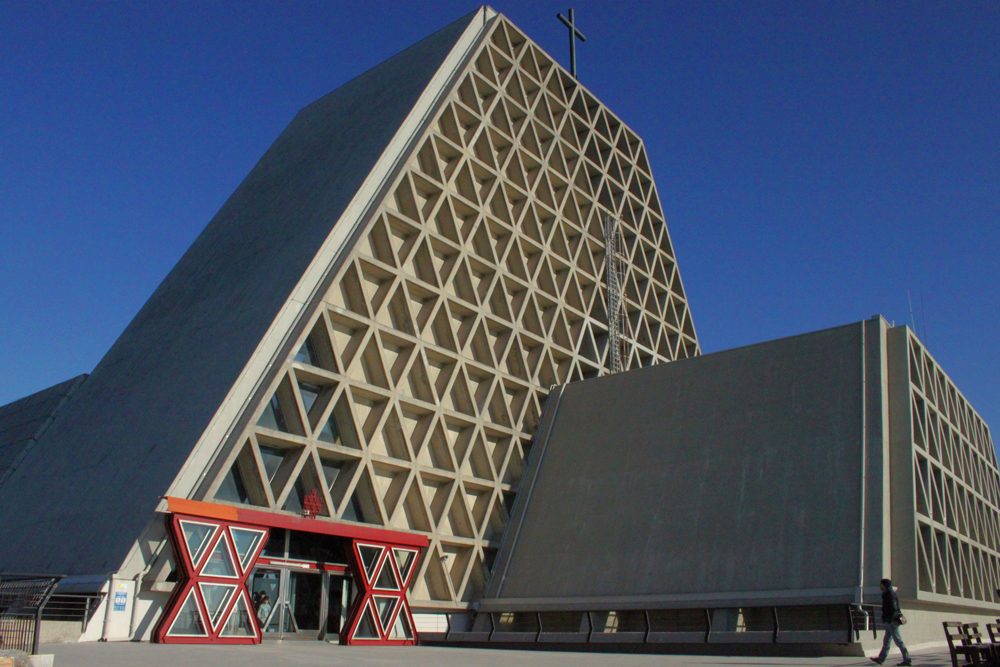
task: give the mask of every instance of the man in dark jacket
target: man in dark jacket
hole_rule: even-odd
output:
[[[893,640],[901,651],[904,660],[897,665],[904,666],[912,665],[908,651],[900,635],[900,628],[902,616],[897,595],[890,579],[881,579],[880,588],[882,592],[882,606],[881,619],[885,627],[883,647],[879,655],[870,659],[880,665],[884,663],[890,648],[890,644]]]

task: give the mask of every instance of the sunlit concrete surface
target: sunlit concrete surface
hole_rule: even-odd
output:
[[[873,664],[866,658],[856,657],[791,658],[778,657],[653,655],[496,650],[426,647],[345,647],[318,642],[266,642],[259,646],[168,645],[144,643],[96,643],[44,645],[40,653],[55,654],[54,667],[174,667],[181,665],[212,667],[271,667],[275,666],[376,667],[401,664],[410,667],[482,667],[514,665],[521,667],[677,667],[689,665],[801,665],[860,666]],[[912,653],[914,665],[930,667],[946,667],[951,662],[947,651],[937,650]],[[892,654],[886,664],[894,664],[900,660]]]

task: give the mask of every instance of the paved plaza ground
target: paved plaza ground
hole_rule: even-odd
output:
[[[215,646],[163,645],[144,643],[99,643],[45,645],[40,652],[54,654],[54,667],[171,667],[186,666],[223,667],[342,667],[383,667],[399,665],[409,667],[490,667],[494,666],[543,667],[673,667],[717,665],[748,666],[815,665],[853,667],[874,666],[867,658],[813,658],[657,655],[558,652],[426,647],[345,647],[318,642],[267,642],[259,646]],[[922,667],[945,667],[951,664],[947,651],[916,651],[913,655],[914,665]],[[893,665],[900,661],[898,656],[890,656],[886,664]]]

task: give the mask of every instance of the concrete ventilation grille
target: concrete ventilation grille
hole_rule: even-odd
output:
[[[1000,602],[996,592],[1000,581],[1000,479],[994,447],[988,428],[914,336],[908,334],[908,346],[917,541],[918,596],[927,593],[995,603]]]
[[[409,593],[415,605],[452,608],[480,597],[504,530],[549,386],[608,373],[602,221],[610,212],[621,217],[629,269],[624,295],[634,337],[627,358],[627,369],[699,355],[697,338],[642,141],[511,24],[501,18],[460,79],[365,234],[351,253],[263,404],[255,407],[252,423],[206,495],[215,498],[237,470],[248,502],[273,509],[296,510],[297,495],[315,488],[324,503],[320,516],[425,532],[432,540]]]

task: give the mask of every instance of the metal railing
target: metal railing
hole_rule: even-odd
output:
[[[39,629],[43,612],[62,576],[0,574],[0,648],[18,650],[37,655],[39,642]]]
[[[104,597],[104,593],[74,594],[61,594],[57,592],[52,595],[45,606],[41,617],[42,621],[81,622],[81,632],[85,632],[88,623]]]
[[[881,623],[881,606],[868,604],[863,605],[853,604],[850,608],[851,619],[855,640],[860,639],[860,632],[871,631],[873,634],[873,638],[877,638],[877,629],[884,624]]]

